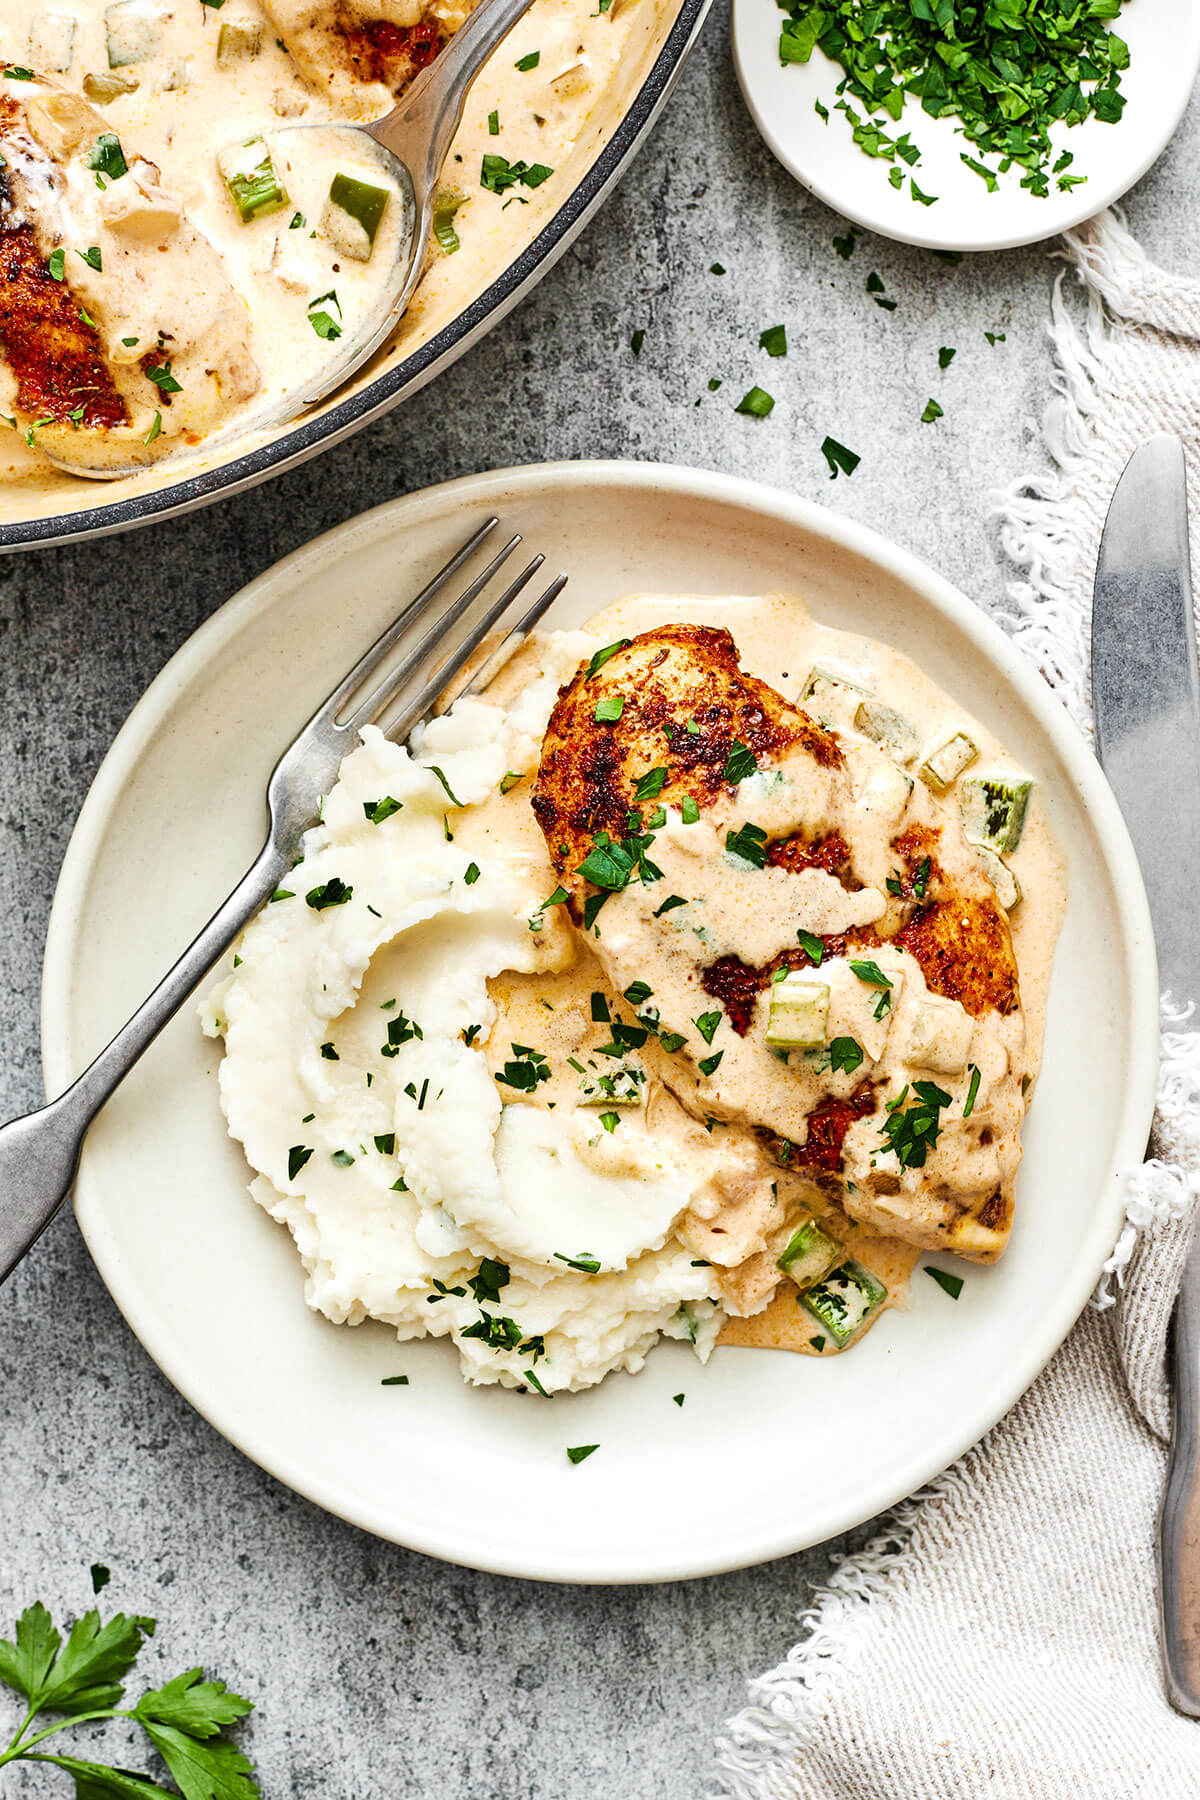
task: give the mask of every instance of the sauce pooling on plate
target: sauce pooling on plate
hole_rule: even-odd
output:
[[[450,0],[357,7],[285,0],[227,0],[219,9],[189,0],[8,0],[0,17],[0,247],[22,272],[0,301],[0,416],[0,481],[53,482],[52,459],[104,474],[224,442],[285,409],[289,393],[316,378],[379,302],[409,223],[387,166],[367,140],[336,130],[286,134],[286,127],[379,117],[462,23],[469,9]],[[508,246],[509,254],[557,202],[556,178],[617,64],[643,0],[620,0],[602,12],[580,0],[538,0],[479,76],[443,176],[429,265],[386,358],[461,308]],[[66,345],[68,362],[44,378]]]

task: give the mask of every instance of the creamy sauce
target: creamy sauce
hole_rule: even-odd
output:
[[[813,663],[840,670],[907,714],[924,744],[964,729],[991,773],[1015,769],[1005,750],[905,658],[883,645],[816,625],[798,599],[629,597],[576,633],[533,641],[501,671],[484,698],[435,721],[413,744],[418,762],[374,736],[348,759],[283,902],[268,906],[245,934],[241,964],[205,1003],[206,1028],[227,1038],[221,1088],[231,1130],[247,1148],[256,1199],[293,1232],[309,1273],[309,1302],[338,1323],[378,1316],[404,1335],[450,1335],[469,1380],[582,1388],[616,1368],[637,1369],[660,1334],[690,1339],[704,1355],[714,1342],[828,1355],[838,1348],[777,1262],[799,1225],[811,1219],[887,1288],[886,1299],[849,1342],[904,1300],[927,1218],[972,1217],[980,1193],[1015,1177],[1021,1119],[1038,1065],[1051,958],[1065,903],[1065,875],[1036,784],[1014,865],[1025,895],[1011,916],[1021,978],[1021,1010],[967,1019],[971,1063],[980,1069],[974,1131],[961,1130],[967,1069],[932,1076],[952,1097],[926,1168],[903,1168],[889,1207],[851,1198],[882,1158],[878,1115],[850,1127],[843,1178],[814,1173],[779,1155],[781,1139],[802,1140],[819,1073],[793,1051],[780,1061],[721,1017],[707,1035],[726,1052],[716,1082],[666,1032],[695,1035],[697,1009],[713,1005],[695,986],[694,930],[659,943],[612,898],[589,936],[551,898],[557,878],[529,801],[555,689],[601,645],[673,622],[720,623],[734,633],[743,666],[795,700]],[[887,820],[856,818],[856,852],[880,879],[848,891],[791,875],[792,889],[741,870],[704,839],[705,819],[688,826],[703,851],[679,848],[674,824],[657,828],[658,895],[699,865],[710,879],[704,956],[726,947],[769,960],[801,909],[809,930],[885,924]],[[851,1023],[880,1085],[928,1077],[908,1042],[926,990],[919,963],[881,942],[876,954],[897,980],[888,1025],[860,1007]],[[980,879],[950,809],[921,791],[907,804],[944,827],[938,859],[968,889]],[[788,828],[799,804],[752,776],[720,813]],[[1004,1232],[979,1241],[966,1231],[929,1240],[986,1261],[1003,1251]],[[499,1297],[476,1295],[480,1258],[499,1260],[505,1277]],[[352,893],[326,910],[302,895],[336,876]],[[845,804],[844,793],[809,791],[805,819]],[[842,741],[859,778],[884,758],[859,756],[848,728]],[[512,1324],[512,1343],[480,1338],[489,1315]],[[401,802],[380,825],[369,816],[382,791]],[[461,806],[425,771],[436,762]]]
[[[392,102],[387,87],[342,76],[296,21],[334,10],[280,0],[229,0],[218,10],[191,0],[134,0],[137,59],[110,70],[105,5],[99,0],[7,0],[0,14],[0,58],[78,96],[115,77],[130,84],[127,92],[93,101],[132,169],[98,197],[94,177],[77,157],[65,187],[39,208],[41,254],[66,250],[66,281],[99,330],[107,358],[117,363],[131,418],[107,445],[80,446],[84,431],[30,432],[31,418],[0,440],[0,481],[15,488],[0,516],[27,517],[62,484],[48,458],[122,467],[215,448],[272,414],[338,356],[339,338],[314,330],[313,314],[331,319],[344,345],[375,306],[404,234],[403,205],[393,190],[367,262],[348,255],[325,205],[333,172],[387,188],[391,185],[370,142],[342,131],[284,136],[284,127],[380,115]],[[598,100],[650,27],[652,8],[626,0],[599,14],[588,0],[538,0],[480,74],[442,177],[459,249],[433,244],[425,275],[395,337],[374,365],[407,352],[455,314],[561,202],[565,174]],[[217,159],[258,139],[272,150],[288,204],[242,224]],[[138,365],[148,343],[158,346],[160,332],[208,351],[210,365],[166,407]],[[102,210],[118,204],[135,175],[160,196],[158,221],[135,246]],[[480,185],[485,154],[554,171],[534,187],[518,183],[497,194]],[[436,0],[426,15],[444,36],[459,27],[468,8]],[[29,82],[3,79],[2,95],[22,106],[45,91]],[[15,383],[0,362],[0,412],[17,417]],[[217,54],[224,32],[253,47],[253,54]],[[96,246],[103,252],[100,272],[73,254]],[[390,0],[376,10],[385,17],[409,11]],[[515,67],[537,54],[536,68]]]

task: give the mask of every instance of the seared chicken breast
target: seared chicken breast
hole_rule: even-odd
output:
[[[22,98],[0,94],[0,365],[7,365],[14,423],[35,448],[98,472],[152,461],[182,441],[195,441],[218,425],[232,406],[255,393],[259,376],[250,350],[248,314],[232,291],[220,256],[186,217],[180,200],[162,187],[157,167],[123,144],[101,114],[78,97],[37,81],[23,85]]]
[[[263,0],[264,10],[305,81],[342,111],[369,117],[387,110],[412,79],[437,56],[444,43],[472,8],[450,4],[427,5],[421,0]]]
[[[597,653],[561,690],[546,731],[532,804],[571,914],[616,992],[637,994],[641,1022],[650,1017],[669,1087],[694,1116],[754,1126],[782,1166],[802,1171],[854,1221],[880,1233],[987,1262],[1001,1255],[1009,1233],[1028,1071],[1018,976],[1007,917],[956,817],[877,743],[852,729],[832,729],[741,668],[730,632],[693,624],[660,627]]]

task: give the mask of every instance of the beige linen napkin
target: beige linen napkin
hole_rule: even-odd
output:
[[[783,1663],[750,1684],[750,1702],[717,1739],[719,1794],[758,1800],[1200,1800],[1200,1726],[1171,1712],[1163,1695],[1157,1642],[1155,1544],[1170,1408],[1165,1362],[1166,1332],[1200,1186],[1200,1035],[1165,997],[1164,1056],[1152,1160],[1131,1182],[1126,1224],[1093,1304],[1035,1386],[981,1445],[891,1519],[889,1530],[840,1566],[802,1619],[802,1637]],[[1043,425],[1053,471],[1002,495],[998,514],[1004,546],[1026,578],[1013,586],[1015,634],[1085,731],[1091,733],[1088,662],[1092,579],[1104,514],[1122,468],[1139,442],[1159,431],[1176,432],[1188,447],[1194,519],[1200,496],[1200,287],[1152,268],[1115,213],[1105,213],[1065,241],[1069,272],[1053,297],[1055,392]],[[1082,320],[1072,275],[1084,286]]]

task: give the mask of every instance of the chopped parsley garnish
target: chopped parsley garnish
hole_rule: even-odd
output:
[[[826,1340],[823,1336],[817,1335],[809,1339],[809,1344],[816,1352],[820,1353],[825,1348]],[[798,1299],[802,1300],[803,1296],[798,1296]]]
[[[290,1148],[288,1154],[288,1173],[289,1179],[294,1180],[300,1171],[313,1155],[313,1148],[298,1145]]]
[[[350,900],[353,894],[353,887],[344,883],[341,879],[335,876],[325,883],[308,891],[305,897],[307,905],[316,912],[345,904]]]
[[[395,1058],[401,1045],[414,1039],[423,1039],[422,1029],[415,1021],[409,1020],[401,1010],[395,1018],[389,1021],[387,1028],[387,1041],[381,1048],[380,1054],[386,1058]]]
[[[718,262],[714,262],[710,267],[710,273],[717,276],[722,276],[726,274],[726,270],[724,266]]]
[[[594,653],[588,664],[585,676],[585,682],[590,681],[609,660],[619,652],[630,645],[631,639],[626,638],[615,642]]]
[[[570,1463],[576,1465],[585,1460],[599,1448],[599,1444],[590,1444],[568,1447],[566,1453]]]
[[[554,1258],[574,1270],[581,1272],[592,1274],[598,1273],[602,1267],[600,1261],[584,1252],[576,1257],[571,1257],[563,1253],[555,1253]]]
[[[957,353],[955,348],[947,347],[939,348],[938,363],[940,369],[944,370],[949,367]]]
[[[657,798],[665,786],[668,772],[665,766],[656,766],[639,778],[635,784],[634,797],[636,801],[640,802]]]
[[[833,1071],[851,1073],[860,1067],[864,1058],[863,1048],[850,1036],[839,1036],[832,1040],[829,1046],[831,1065]]]
[[[631,339],[631,347],[632,353],[636,356],[640,355],[641,350],[644,343],[646,333],[644,328],[639,327],[632,332]]]
[[[970,1080],[962,1114],[964,1120],[970,1117],[973,1112],[981,1080],[981,1072],[977,1065],[970,1064]]]
[[[378,825],[402,808],[403,803],[389,796],[376,800],[363,802],[363,811],[368,822]]]
[[[317,336],[327,341],[334,341],[342,335],[341,314],[341,307],[335,290],[331,290],[309,302],[307,312],[309,322]],[[336,319],[324,307],[324,302],[331,302],[336,309],[338,315]]]
[[[127,173],[128,167],[118,136],[111,133],[102,133],[84,157],[85,165],[109,180],[119,179]]]
[[[684,896],[670,895],[654,912],[654,917],[659,918],[671,911],[688,903]]]
[[[275,890],[270,897],[270,903],[281,901],[295,896],[293,891],[280,887]]]
[[[522,1092],[534,1092],[539,1084],[550,1079],[551,1072],[544,1054],[529,1047],[512,1043],[513,1059],[506,1061],[502,1071],[495,1076],[496,1081]]]
[[[512,1318],[483,1313],[479,1320],[461,1332],[463,1339],[480,1339],[486,1346],[495,1350],[516,1349],[520,1347],[522,1339],[521,1329]]]
[[[889,1114],[880,1132],[903,1168],[919,1168],[925,1165],[928,1152],[936,1143],[941,1129],[941,1111],[951,1104],[951,1096],[931,1081],[918,1081],[913,1084],[914,1102],[906,1108],[901,1106],[908,1087],[888,1107]]]
[[[465,1045],[471,1047],[482,1028],[480,1024],[472,1024],[465,1028],[461,1034]]]
[[[921,416],[921,423],[933,423],[944,416],[944,410],[936,400],[931,397],[927,402]]]
[[[802,928],[797,930],[797,937],[801,948],[814,966],[821,966],[826,948],[823,938]]]
[[[593,991],[590,996],[590,1012],[593,1022],[610,1023],[611,1014],[607,999],[601,991]]]
[[[331,1042],[325,1042],[320,1047],[320,1054],[323,1059],[333,1061],[339,1061],[340,1057],[333,1043]]]
[[[986,340],[991,347],[995,347],[998,342],[1006,342],[1006,333],[1002,332],[985,331],[984,334]]]
[[[698,822],[699,816],[699,810],[696,800],[690,795],[683,795],[681,802],[681,819],[683,824],[692,824]]]
[[[102,252],[98,246],[91,246],[85,251],[77,251],[76,253],[85,264],[99,273],[102,269]]]
[[[32,71],[19,65],[9,65],[3,69],[4,78],[16,81],[31,81],[35,79]]]
[[[727,831],[725,846],[727,853],[738,857],[760,871],[766,867],[767,833],[760,826],[747,822],[737,832]]]
[[[877,305],[882,309],[888,311],[895,311],[899,302],[887,296],[884,283],[876,271],[871,271],[866,278],[866,292],[871,295]]]
[[[709,1057],[700,1060],[698,1066],[702,1074],[709,1076],[713,1074],[723,1059],[724,1051],[720,1051]]]
[[[164,393],[169,395],[183,391],[181,385],[172,374],[170,361],[160,365],[150,366],[145,369],[146,377]]]
[[[850,964],[851,969],[858,979],[868,985],[888,990],[892,985],[892,978],[880,969],[876,962],[868,960],[852,960]]]
[[[756,384],[748,390],[734,408],[735,412],[759,418],[765,418],[772,412],[775,402],[773,396],[761,387]]]
[[[409,1385],[409,1376],[405,1374],[381,1378],[380,1385],[386,1386],[397,1385]]]
[[[51,252],[47,260],[47,269],[54,281],[63,282],[65,274],[65,250],[60,247]]]
[[[485,154],[482,158],[480,181],[482,187],[497,194],[501,194],[519,184],[531,189],[537,188],[554,173],[552,167],[539,163],[529,164],[523,160],[512,162],[499,154]]]
[[[781,324],[763,330],[760,334],[758,342],[760,348],[766,351],[768,355],[774,358],[786,356],[788,351],[785,326]]]
[[[393,1155],[395,1151],[395,1132],[383,1134],[375,1134],[373,1141],[378,1152],[383,1155]]]
[[[918,866],[913,879],[912,888],[914,896],[918,899],[923,899],[928,886],[931,869],[931,859],[927,854]]]
[[[830,479],[836,479],[841,472],[850,477],[860,464],[861,456],[846,448],[828,435],[822,443],[821,450],[831,472]]]
[[[540,932],[544,927],[544,914],[547,908],[566,903],[569,897],[566,889],[560,885],[541,903],[536,911],[527,921],[529,930],[533,932]]]
[[[597,722],[614,723],[620,720],[624,709],[624,697],[619,695],[603,697],[596,705],[594,717]]]
[[[161,433],[162,425],[162,412],[156,410],[152,424],[143,441],[147,446],[154,442]]]
[[[464,804],[452,791],[442,770],[435,765],[429,765],[428,772],[435,776],[453,805],[461,808]]]
[[[463,880],[466,885],[473,885],[480,877],[481,872],[479,867],[473,860],[468,866],[464,873]]]
[[[506,794],[524,778],[523,772],[507,771],[500,781],[499,790],[502,795]]]
[[[926,1265],[925,1272],[930,1277],[948,1294],[951,1299],[957,1300],[964,1285],[964,1278],[949,1273],[938,1268]]]
[[[584,906],[584,920],[585,930],[591,930],[595,926],[595,922],[601,909],[610,896],[608,890],[587,897]]]
[[[734,740],[724,770],[724,780],[734,786],[757,771],[758,765],[755,755],[741,740]]]
[[[706,1043],[711,1045],[716,1031],[722,1021],[723,1015],[718,1009],[703,1014],[696,1018],[693,1022]]]
[[[538,67],[540,60],[540,51],[532,51],[517,61],[514,66],[519,72],[528,72]]]
[[[510,1268],[506,1263],[484,1257],[475,1276],[469,1278],[468,1285],[473,1296],[481,1306],[485,1303],[500,1304],[500,1290],[510,1281]]]
[[[488,125],[489,135],[499,135],[500,129],[499,114],[497,110],[493,110],[488,116]]]
[[[674,1032],[664,1032],[660,1035],[659,1042],[663,1050],[669,1053],[674,1053],[682,1047],[686,1041],[686,1035]]]
[[[353,1154],[343,1149],[339,1149],[331,1154],[331,1160],[337,1167],[351,1167],[355,1161]]]
[[[686,1397],[685,1393],[681,1392],[672,1396],[673,1402],[679,1407],[683,1406]]]
[[[816,47],[840,65],[845,74],[838,91],[854,95],[874,117],[897,122],[909,97],[931,116],[954,118],[970,146],[997,159],[1002,172],[1014,165],[1023,170],[1021,185],[1037,197],[1047,197],[1054,177],[1062,190],[1078,180],[1049,165],[1054,154],[1050,132],[1056,124],[1078,125],[1090,117],[1112,123],[1120,119],[1125,103],[1119,79],[1131,60],[1127,43],[1106,24],[1120,14],[1121,0],[873,0],[788,0],[779,46],[781,62],[807,63]],[[871,118],[863,120],[843,98],[837,105],[850,122],[854,142],[867,154],[893,164],[888,177],[896,188],[905,180],[896,158],[912,167],[921,152],[907,137],[892,138]],[[999,183],[990,167],[964,153],[963,160],[994,192]],[[932,198],[917,191],[912,197],[928,205]]]
[[[653,991],[645,981],[637,980],[624,990],[624,997],[629,1004],[635,1008],[641,1006],[646,1000],[652,996]]]

